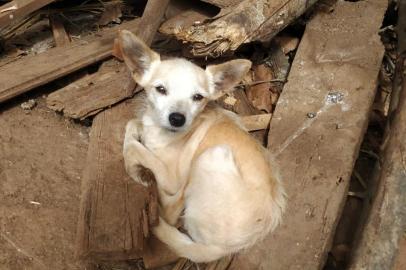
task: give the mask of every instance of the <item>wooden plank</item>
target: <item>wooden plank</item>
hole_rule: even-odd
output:
[[[70,37],[66,31],[66,30],[63,23],[59,17],[55,15],[51,15],[49,19],[50,26],[51,26],[54,39],[55,43],[57,47],[62,47],[70,44],[71,40]]]
[[[124,126],[133,117],[132,110],[140,101],[135,99],[124,102],[121,106],[116,106],[97,115],[97,119],[93,122],[87,159],[87,164],[84,174],[82,205],[86,206],[81,213],[81,223],[78,227],[78,234],[80,242],[79,256],[84,257],[90,257],[94,259],[109,260],[131,259],[139,258],[145,244],[142,226],[149,226],[143,216],[143,210],[149,208],[149,191],[141,185],[137,184],[125,173],[120,173],[125,170],[121,147],[124,136]],[[142,210],[135,211],[134,207]],[[117,213],[116,215],[110,213]]]
[[[55,0],[15,0],[1,6],[0,7],[0,29],[8,25],[14,21],[21,19],[32,12],[37,10],[50,3]]]
[[[364,212],[368,215],[365,225],[361,227],[357,243],[348,269],[354,270],[363,269],[406,269],[406,226],[406,146],[406,78],[404,62],[406,58],[406,1],[400,1],[398,7],[397,35],[398,39],[396,66],[391,95],[391,100],[388,114],[381,159],[375,168],[376,179],[370,188],[370,192],[374,197],[371,204],[367,200]]]
[[[98,72],[92,74],[84,77],[55,92],[51,93],[47,98],[47,106],[55,111],[62,112],[67,117],[78,119],[83,119],[99,112],[106,107],[110,106],[134,95],[136,91],[134,80],[130,80],[126,66],[114,59],[104,62]],[[122,83],[117,83],[119,81]]]
[[[402,254],[398,253],[400,241],[405,236],[406,220],[406,131],[406,80],[404,80],[403,87],[397,108],[393,116],[394,120],[388,132],[388,140],[385,146],[383,157],[383,162],[377,183],[376,193],[366,225],[362,232],[361,241],[358,243],[349,269],[353,270],[364,269],[393,269],[395,262],[397,256],[404,257],[405,253]]]
[[[335,6],[334,12],[328,13],[319,12],[308,24],[292,66],[288,81],[284,88],[271,121],[268,146],[275,156],[280,168],[281,175],[288,195],[288,205],[281,226],[261,243],[241,254],[232,263],[229,269],[322,269],[344,204],[353,167],[368,121],[368,117],[376,91],[378,74],[384,51],[378,33],[387,5],[387,1],[373,0],[367,0],[358,2],[338,1]]]
[[[0,102],[3,102],[18,95],[75,71],[86,66],[94,63],[111,56],[113,41],[120,29],[135,30],[138,25],[138,19],[124,23],[119,26],[101,31],[99,34],[77,42],[65,47],[60,47],[52,48],[41,54],[25,57],[19,60],[0,67]]]
[[[78,222],[78,233],[77,238],[78,254],[96,259],[127,259],[138,258],[145,245],[145,237],[148,237],[150,226],[157,222],[157,196],[153,197],[154,191],[145,189],[141,185],[134,183],[130,184],[130,180],[124,168],[122,152],[122,146],[125,126],[129,119],[134,117],[134,111],[137,106],[137,102],[128,100],[100,113],[94,118],[89,145],[88,160],[83,181],[84,190]],[[151,43],[169,1],[149,0],[139,25],[138,34],[147,44]],[[123,83],[123,79],[119,77],[113,77],[111,82],[118,85]],[[112,48],[113,41],[109,44]]]

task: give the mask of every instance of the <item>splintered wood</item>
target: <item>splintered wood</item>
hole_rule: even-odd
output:
[[[126,66],[113,59],[103,63],[98,72],[86,76],[76,81],[61,89],[50,94],[47,98],[47,105],[49,108],[59,112],[63,112],[64,115],[75,119],[82,119],[93,115],[99,112],[106,107],[117,103],[135,94],[136,90],[134,81],[130,78]]]
[[[181,40],[191,45],[191,53],[195,56],[218,56],[230,51],[234,51],[244,43],[255,41],[267,41],[306,11],[311,6],[317,1],[315,0],[304,1],[294,0],[246,0],[242,1],[206,1],[222,7],[220,13],[212,19],[204,21],[198,24],[187,25],[186,23],[181,25],[186,27],[172,27],[171,33]],[[165,27],[166,33],[170,32],[170,27]]]
[[[345,199],[352,170],[368,120],[377,85],[377,79],[384,51],[378,33],[387,5],[387,1],[373,0],[355,2],[338,1],[331,13],[318,13],[308,24],[292,66],[288,79],[275,110],[269,133],[269,148],[276,157],[288,196],[288,202],[282,225],[261,243],[236,257],[229,269],[322,269],[324,264]]]

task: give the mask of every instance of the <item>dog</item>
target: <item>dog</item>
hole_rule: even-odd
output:
[[[196,262],[209,262],[249,247],[262,239],[280,223],[285,204],[285,193],[278,176],[275,163],[266,149],[250,136],[240,123],[236,114],[216,107],[213,101],[234,89],[251,67],[251,61],[242,59],[232,60],[221,64],[209,66],[204,69],[182,58],[164,60],[131,32],[122,30],[118,39],[123,58],[135,81],[145,89],[145,107],[140,116],[127,123],[123,149],[124,160],[127,173],[137,182],[146,185],[139,177],[140,166],[150,169],[156,178],[160,204],[160,224],[152,229],[155,236],[167,245],[178,255]],[[181,231],[175,226],[179,220],[183,220],[183,227],[187,233]]]

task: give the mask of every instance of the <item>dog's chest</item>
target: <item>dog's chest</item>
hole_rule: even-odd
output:
[[[168,169],[172,171],[174,175],[178,175],[178,169],[179,156],[181,155],[182,147],[179,147],[179,145],[173,143],[173,139],[167,137],[167,136],[163,135],[161,130],[153,127],[144,127],[143,134],[143,144],[152,152],[164,163],[166,164]]]

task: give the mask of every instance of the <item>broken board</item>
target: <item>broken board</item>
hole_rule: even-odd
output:
[[[114,39],[120,29],[125,29],[132,30],[137,28],[138,24],[138,19],[130,21],[118,26],[101,31],[97,36],[92,36],[86,39],[72,43],[68,46],[52,48],[45,52],[37,55],[27,56],[19,60],[0,67],[0,103],[26,92],[36,87],[40,86],[86,66],[97,62],[112,55],[112,46]]]
[[[98,72],[86,76],[70,84],[63,88],[48,95],[47,100],[47,106],[51,109],[62,113],[67,117],[78,119],[82,119],[94,115],[102,110],[106,107],[113,105],[125,99],[134,95],[136,91],[135,82],[130,78],[126,66],[114,59],[112,59],[103,63]]]
[[[384,51],[378,33],[387,5],[387,1],[373,0],[355,2],[338,1],[331,13],[319,12],[308,24],[292,66],[287,83],[284,88],[271,121],[268,146],[276,157],[288,197],[287,206],[282,223],[275,232],[249,250],[238,255],[229,268],[241,270],[248,269],[322,269],[344,204],[353,167],[368,121],[368,117],[377,87],[377,79]]]

